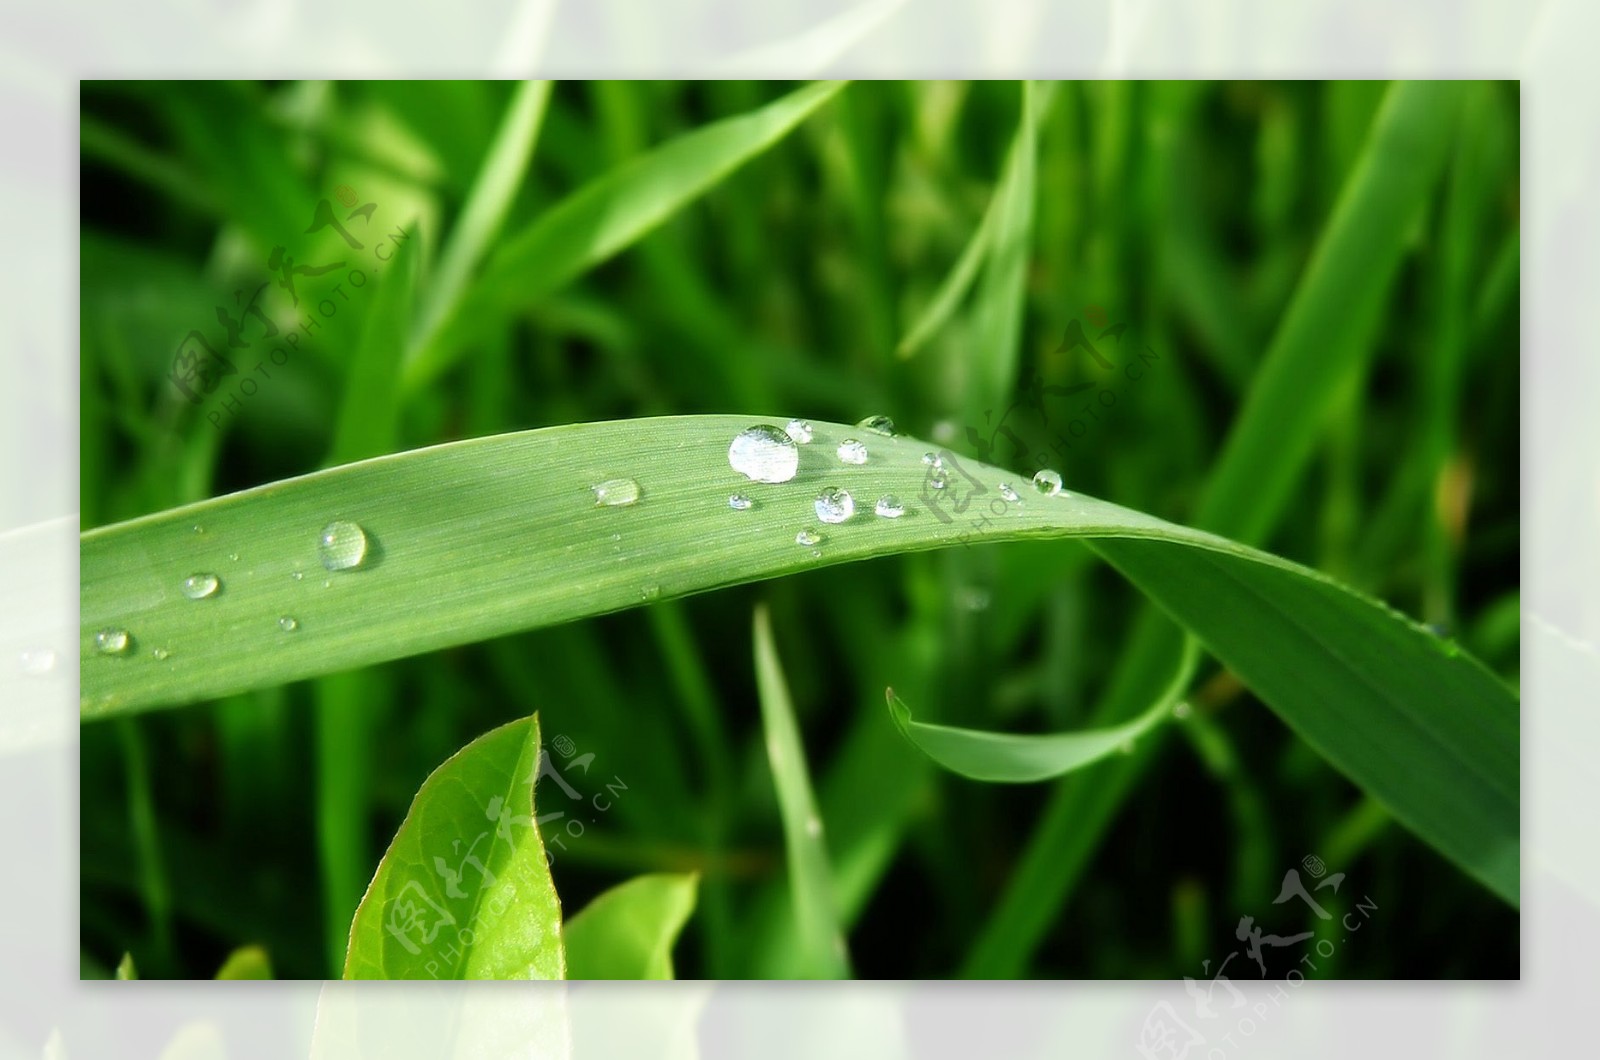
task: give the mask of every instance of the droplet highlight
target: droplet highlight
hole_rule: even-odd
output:
[[[998,490],[1003,499],[1014,504],[1020,502],[1020,496],[1013,486],[1009,483],[1000,483]]]
[[[832,487],[828,487],[821,492],[814,501],[814,509],[819,520],[825,523],[836,524],[844,522],[852,516],[855,510],[853,498],[848,491]]]
[[[730,467],[753,481],[768,483],[780,483],[790,481],[797,472],[799,459],[798,448],[789,434],[771,425],[762,424],[747,428],[737,434],[730,445],[728,456]]]
[[[297,620],[290,616],[283,616],[279,618],[277,623],[280,630],[284,632],[294,632],[298,630],[299,624]]]
[[[1052,469],[1045,468],[1038,471],[1033,477],[1033,485],[1036,491],[1045,496],[1055,496],[1061,492],[1062,486],[1062,479],[1060,474]]]
[[[96,632],[94,639],[95,647],[101,654],[112,655],[121,655],[128,650],[131,638],[125,629],[115,628],[109,628]]]
[[[610,507],[631,506],[640,499],[640,487],[635,480],[624,478],[607,480],[591,487],[595,500],[595,507],[606,506]]]
[[[891,418],[885,415],[874,415],[863,419],[856,424],[857,428],[881,435],[892,437],[895,433],[895,425]]]
[[[836,451],[837,456],[842,463],[853,465],[865,465],[868,460],[868,453],[865,445],[860,440],[849,438],[841,442]]]
[[[891,494],[879,498],[874,507],[875,514],[880,517],[894,519],[902,517],[906,510],[904,505],[896,496]]]
[[[754,504],[753,500],[746,495],[736,493],[730,496],[728,500],[728,505],[732,510],[739,511],[745,511],[751,509]]]
[[[322,531],[319,540],[319,553],[322,564],[329,572],[356,568],[364,561],[367,551],[367,538],[363,529],[354,522],[339,520],[327,524]]]
[[[799,444],[808,444],[813,440],[814,434],[813,427],[808,421],[796,418],[789,421],[785,428],[785,432],[790,436],[793,441]]]
[[[823,539],[820,534],[808,528],[803,528],[796,534],[795,541],[798,545],[805,546],[812,546],[821,543]]]
[[[219,590],[220,582],[217,576],[211,573],[196,573],[185,578],[181,585],[182,594],[192,600],[201,600],[212,596]]]

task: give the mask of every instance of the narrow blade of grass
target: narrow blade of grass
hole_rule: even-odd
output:
[[[837,82],[810,84],[754,112],[717,122],[686,134],[622,166],[573,193],[508,242],[441,323],[432,340],[409,356],[404,379],[405,388],[412,392],[449,367],[481,329],[504,320],[508,312],[532,302],[624,248],[722,180],[735,169],[778,141],[843,87]]]
[[[787,851],[788,875],[800,950],[795,959],[797,978],[850,978],[850,970],[820,818],[811,788],[804,752],[787,685],[773,640],[769,615],[764,607],[756,610],[754,624],[755,665],[767,752],[777,792]]]

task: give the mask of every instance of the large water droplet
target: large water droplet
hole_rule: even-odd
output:
[[[220,586],[220,582],[217,576],[211,573],[196,573],[184,579],[181,588],[183,595],[190,599],[197,600],[206,598],[215,594]]]
[[[1054,496],[1060,493],[1062,486],[1062,479],[1059,473],[1051,469],[1046,468],[1038,471],[1033,477],[1033,486],[1040,493],[1046,496]]]
[[[895,426],[891,418],[885,415],[873,415],[861,420],[856,424],[858,428],[878,434],[892,437],[895,433]]]
[[[796,418],[789,421],[785,428],[786,433],[798,444],[809,444],[813,439],[814,434],[812,426],[808,421]]]
[[[1010,483],[1001,483],[998,488],[1000,494],[1007,502],[1018,503],[1020,500],[1019,494]]]
[[[798,449],[790,435],[774,426],[763,424],[747,428],[734,437],[729,449],[728,458],[732,468],[755,482],[780,483],[790,481],[797,473],[799,458]]]
[[[857,439],[849,438],[841,442],[836,451],[837,455],[841,462],[854,465],[862,465],[867,463],[868,457],[866,446]]]
[[[35,677],[48,675],[54,670],[57,658],[55,651],[49,648],[23,649],[19,654],[18,661],[20,670],[26,675]]]
[[[898,518],[904,515],[906,509],[895,495],[883,495],[876,503],[874,509],[876,515],[886,518]]]
[[[812,546],[821,543],[823,539],[821,535],[808,528],[803,528],[796,535],[795,542],[802,546]]]
[[[637,482],[631,479],[621,478],[607,480],[591,487],[595,497],[595,506],[629,506],[637,502],[640,496],[640,488]]]
[[[854,514],[854,500],[848,491],[828,486],[815,499],[814,506],[818,519],[824,522],[835,524],[844,522]]]
[[[736,493],[730,496],[728,502],[729,507],[736,511],[743,511],[751,509],[754,503],[752,499],[746,495]]]
[[[283,616],[278,619],[278,626],[282,632],[294,632],[299,628],[299,624],[297,620],[290,616]]]
[[[107,628],[96,633],[94,639],[96,648],[101,654],[116,655],[124,654],[128,649],[130,644],[130,637],[126,629],[114,628]]]
[[[340,520],[329,523],[322,531],[319,541],[319,551],[322,564],[329,572],[355,568],[363,562],[367,549],[367,538],[362,528],[354,522]]]

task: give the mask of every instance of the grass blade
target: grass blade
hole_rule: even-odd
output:
[[[754,626],[755,667],[767,750],[777,792],[785,837],[790,892],[797,924],[800,953],[796,956],[797,978],[850,978],[850,971],[819,814],[814,799],[793,706],[773,640],[769,616],[764,607],[756,610]]]
[[[567,978],[575,980],[668,980],[674,978],[671,948],[694,910],[698,880],[694,874],[652,874],[637,877],[600,894],[566,923],[563,929],[567,960]]]
[[[1189,639],[1178,674],[1147,711],[1122,725],[1076,732],[1035,735],[1012,735],[913,721],[909,708],[890,688],[886,694],[891,717],[908,741],[943,767],[971,779],[999,783],[1028,783],[1057,777],[1096,762],[1124,748],[1171,716],[1173,705],[1181,697],[1193,673],[1197,655],[1193,639]]]
[[[747,161],[774,144],[841,89],[842,82],[810,84],[758,110],[700,128],[626,164],[578,190],[510,240],[444,320],[430,343],[415,350],[406,365],[404,388],[414,391],[444,371],[483,327],[502,320],[517,307],[527,305],[631,244]]]

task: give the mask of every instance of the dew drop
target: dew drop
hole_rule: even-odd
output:
[[[1062,486],[1062,479],[1059,473],[1051,469],[1046,468],[1038,471],[1033,477],[1033,486],[1041,494],[1048,496],[1054,496],[1060,493]]]
[[[94,640],[96,648],[100,653],[110,655],[119,655],[124,653],[129,649],[130,637],[126,630],[118,628],[108,628],[100,631],[95,634]]]
[[[849,438],[841,442],[836,451],[837,455],[841,462],[854,465],[862,465],[867,463],[868,457],[866,446],[857,439]]]
[[[739,511],[743,511],[751,509],[754,503],[752,499],[745,495],[736,493],[730,496],[728,500],[728,505],[732,510]]]
[[[299,571],[294,571],[291,576],[293,580],[299,581],[303,579],[303,573]]]
[[[904,515],[906,509],[896,496],[891,494],[880,497],[874,507],[875,514],[883,518],[897,519]]]
[[[946,469],[941,465],[934,465],[927,475],[927,484],[934,489],[944,489],[948,486],[949,475]]]
[[[235,552],[229,554],[229,560],[236,563],[239,559],[239,554]]]
[[[220,582],[217,576],[211,573],[196,573],[184,579],[181,588],[183,595],[192,600],[204,599],[215,594],[220,586]]]
[[[1010,483],[1001,483],[998,489],[1003,499],[1009,502],[1016,503],[1020,501],[1020,496]]]
[[[856,426],[861,429],[878,434],[891,437],[895,435],[895,426],[891,418],[885,415],[873,415],[859,421]]]
[[[192,529],[195,534],[204,534],[205,532],[203,526],[199,524],[194,524]]]
[[[299,624],[297,620],[290,616],[283,616],[279,618],[277,623],[280,630],[284,632],[294,632],[299,628]]]
[[[822,536],[809,528],[803,528],[796,535],[795,542],[802,546],[812,546],[821,543],[823,540]]]
[[[813,505],[818,518],[823,522],[833,524],[843,523],[853,515],[855,509],[853,498],[848,491],[828,486],[817,497]]]
[[[780,483],[790,481],[797,473],[799,458],[798,449],[789,434],[771,425],[761,424],[744,429],[735,436],[728,451],[730,467],[753,481],[768,483]]]
[[[171,657],[171,652],[165,648],[156,648],[152,650],[152,657],[159,661],[164,661]]]
[[[607,480],[591,487],[595,497],[595,506],[629,506],[635,504],[641,495],[638,483],[631,479],[619,478]]]
[[[54,650],[47,648],[23,649],[19,654],[18,659],[19,667],[23,674],[38,677],[47,675],[54,670],[56,662],[56,654]]]
[[[808,444],[813,440],[814,434],[812,426],[808,421],[796,418],[789,421],[785,427],[785,431],[793,441],[799,444]]]
[[[658,598],[660,594],[660,589],[659,585],[651,583],[642,587],[641,594],[643,600],[648,601]]]
[[[822,554],[820,550],[814,549],[810,552],[811,558],[820,558]]]
[[[367,545],[366,534],[360,526],[353,522],[339,520],[330,523],[323,528],[319,540],[319,553],[322,564],[328,571],[339,571],[358,567],[366,557]]]
[[[943,467],[942,458],[933,452],[925,452],[921,458],[921,462],[925,465],[936,467]]]

